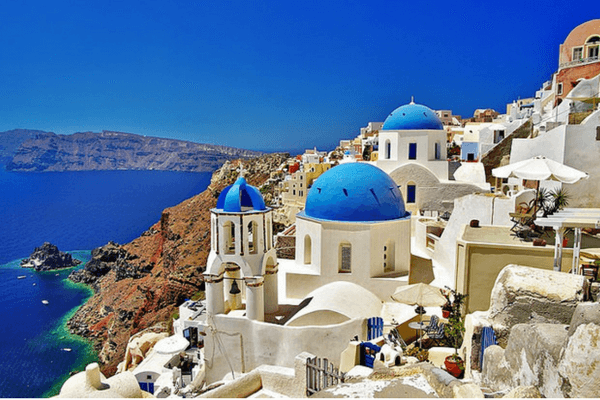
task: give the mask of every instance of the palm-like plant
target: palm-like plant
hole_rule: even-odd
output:
[[[570,200],[570,196],[566,189],[562,188],[558,188],[550,193],[552,200],[552,213],[556,212],[565,208],[568,204]]]

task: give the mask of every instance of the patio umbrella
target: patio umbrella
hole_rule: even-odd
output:
[[[423,307],[428,307],[443,306],[446,302],[446,298],[440,293],[440,288],[423,283],[418,283],[410,285],[398,287],[392,296],[392,299],[398,302],[410,305],[415,305]],[[422,324],[422,313],[420,313],[420,324]],[[420,336],[422,336],[422,328],[419,332]]]
[[[511,177],[530,180],[552,180],[570,184],[575,183],[581,179],[588,179],[588,174],[550,159],[548,159],[543,156],[537,156],[532,158],[497,168],[492,170],[492,175],[501,178],[507,178]]]
[[[510,177],[536,181],[547,180],[559,181],[559,182],[572,184],[582,179],[587,179],[589,175],[586,173],[542,156],[537,156],[532,158],[497,168],[492,170],[492,175],[499,178],[508,178]],[[539,184],[538,182],[534,207],[537,212],[537,201],[539,194]]]
[[[392,299],[398,302],[410,305],[416,305],[426,307],[443,306],[446,302],[446,300],[440,291],[440,288],[423,283],[419,283],[410,285],[398,287],[392,296]]]
[[[552,180],[572,184],[577,182],[582,179],[586,179],[590,176],[584,172],[544,157],[545,156],[538,156],[536,157],[493,169],[491,175],[501,178],[513,177],[530,180]],[[554,269],[560,271],[560,267],[562,259],[562,233],[557,232],[557,239],[555,245],[555,250]],[[534,206],[534,217],[537,211],[537,202],[539,195],[539,184],[538,182]]]

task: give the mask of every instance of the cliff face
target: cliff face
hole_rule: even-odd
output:
[[[13,130],[4,132],[0,132],[0,164],[4,165],[10,162],[23,142],[38,135],[48,133],[43,131],[22,129],[15,129]]]
[[[117,365],[123,358],[129,336],[139,331],[162,323],[165,328],[170,326],[172,316],[184,299],[200,293],[202,287],[201,274],[205,267],[210,247],[210,209],[215,207],[218,195],[224,187],[233,183],[239,174],[239,161],[225,163],[222,168],[214,173],[210,185],[206,191],[187,200],[176,206],[164,210],[160,220],[141,236],[130,243],[123,245],[111,243],[93,251],[93,258],[82,272],[72,274],[72,279],[92,285],[96,293],[77,312],[68,324],[72,332],[93,339],[105,373],[114,374]],[[285,154],[269,154],[243,163],[247,181],[251,184],[260,187],[270,175],[289,155]]]
[[[49,171],[117,170],[159,170],[197,172],[206,172],[213,171],[226,161],[236,158],[247,158],[257,156],[260,152],[245,150],[222,146],[204,144],[117,132],[104,131],[100,133],[87,132],[70,135],[59,135],[52,133],[39,133],[22,143],[7,166],[7,170],[40,172]]]

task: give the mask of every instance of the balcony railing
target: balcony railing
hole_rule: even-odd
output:
[[[598,56],[594,56],[594,57],[583,58],[581,59],[565,63],[559,65],[559,69],[560,69],[577,65],[582,65],[596,62],[600,61]]]

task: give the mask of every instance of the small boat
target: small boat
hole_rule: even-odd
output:
[[[33,286],[36,286],[37,284],[38,283],[33,283]]]
[[[18,276],[17,279],[24,279],[27,277],[24,275],[20,276]]]
[[[73,350],[70,348],[62,348],[61,350],[63,351],[70,352]]]
[[[50,303],[46,300],[42,300],[41,302],[45,305],[48,305]]]

